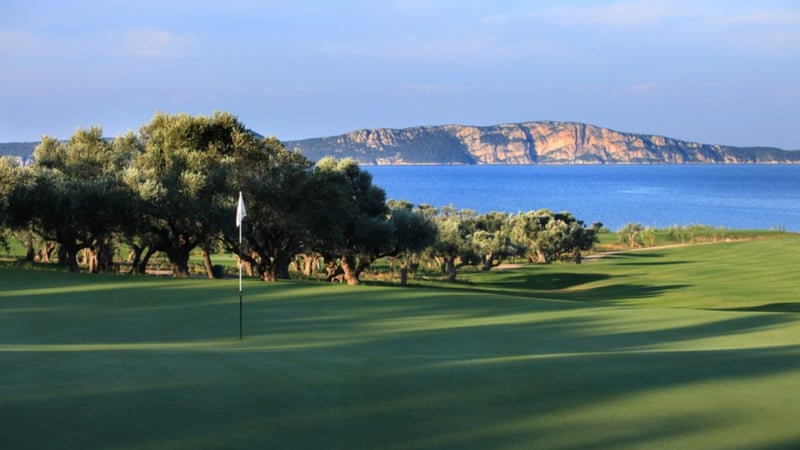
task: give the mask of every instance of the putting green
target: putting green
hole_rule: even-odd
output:
[[[0,442],[3,448],[155,449],[160,448],[377,448],[396,449],[487,448],[495,449],[792,448],[800,447],[800,388],[800,318],[791,305],[799,303],[798,283],[787,269],[756,288],[763,299],[725,301],[708,283],[722,287],[725,271],[738,270],[724,258],[753,259],[753,253],[797,247],[793,239],[776,246],[769,241],[669,249],[617,256],[589,264],[539,266],[498,273],[469,275],[458,287],[354,287],[302,282],[245,283],[245,340],[238,340],[238,281],[180,280],[0,270]],[[763,261],[790,260],[797,257],[777,252]],[[737,282],[735,271],[729,283],[758,282],[758,277]]]

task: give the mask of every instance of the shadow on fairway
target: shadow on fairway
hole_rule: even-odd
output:
[[[464,285],[469,291],[528,297],[532,298],[554,300],[584,301],[593,303],[610,302],[634,299],[644,299],[657,297],[671,291],[687,288],[691,284],[646,285],[620,282],[633,275],[611,275],[603,273],[544,272],[540,274],[531,273],[529,269],[522,273],[511,270],[504,274],[493,277],[489,282],[466,281]],[[450,287],[440,285],[426,288],[458,291],[462,289],[457,285]],[[583,287],[597,282],[603,282],[601,286]]]
[[[800,313],[800,303],[772,303],[757,306],[733,308],[723,308],[715,309],[713,310],[726,311],[760,312],[770,312],[793,313]]]
[[[175,448],[408,449],[475,448],[486,449],[549,448],[564,450],[638,448],[789,448],[800,443],[796,423],[800,394],[795,387],[800,359],[795,315],[584,307],[447,289],[356,288],[305,283],[249,284],[245,294],[245,340],[236,340],[237,296],[225,285],[164,283],[161,289],[136,291],[110,302],[104,294],[67,302],[61,297],[41,297],[39,307],[66,307],[49,315],[21,311],[3,322],[4,350],[0,352],[0,441],[8,448]],[[591,295],[658,295],[660,289],[680,288],[620,284],[599,289]],[[165,343],[133,349],[123,345],[100,351],[89,345],[66,349],[72,342],[100,346],[109,341],[132,345],[145,340]],[[41,351],[15,351],[17,343],[45,346]],[[30,300],[16,299],[20,307]]]
[[[610,261],[612,264],[622,266],[650,266],[673,265],[679,265],[691,263],[695,261],[679,260],[673,260],[659,261],[658,259],[663,258],[667,255],[663,252],[659,252],[647,251],[645,252],[634,252],[610,254],[603,256],[603,259]]]
[[[602,302],[611,303],[618,301],[633,299],[645,299],[658,297],[668,292],[683,289],[692,286],[688,284],[654,285],[619,283],[611,285],[597,287],[585,289],[576,289],[568,292],[564,292],[554,296],[542,296],[545,298],[578,301],[590,303],[595,303]]]

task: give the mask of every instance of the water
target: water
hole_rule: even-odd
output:
[[[674,225],[708,225],[733,229],[762,229],[779,228],[800,232],[800,165],[593,165],[589,166],[369,166],[363,168],[373,174],[373,182],[384,189],[389,199],[402,199],[417,204],[426,203],[437,207],[452,205],[458,209],[471,209],[479,212],[504,211],[512,213],[547,208],[555,212],[567,210],[588,224],[599,221],[614,231],[631,222],[661,228]]]

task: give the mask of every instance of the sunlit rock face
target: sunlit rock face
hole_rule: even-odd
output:
[[[653,164],[715,163],[800,163],[800,153],[770,148],[737,148],[688,142],[661,136],[626,133],[582,123],[542,121],[490,126],[466,126],[458,125],[426,126],[401,129],[364,129],[337,136],[286,142],[290,148],[296,148],[314,161],[327,156],[355,158],[361,164],[618,164],[622,163]]]

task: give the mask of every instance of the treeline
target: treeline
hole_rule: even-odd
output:
[[[555,213],[545,210],[518,214],[496,213],[483,214],[447,207],[415,206],[403,201],[387,202],[384,190],[372,184],[372,176],[351,159],[323,159],[315,164],[299,153],[287,149],[278,139],[258,137],[229,113],[216,113],[211,116],[170,115],[158,113],[136,133],[131,132],[111,140],[104,139],[100,127],[77,130],[66,142],[45,136],[35,150],[32,164],[22,166],[13,158],[0,158],[0,245],[13,235],[27,246],[26,260],[53,260],[73,271],[80,270],[78,255],[87,255],[87,270],[92,273],[118,271],[113,254],[121,246],[131,249],[130,272],[143,274],[151,258],[158,253],[165,255],[176,278],[190,275],[190,255],[200,249],[208,276],[214,276],[211,255],[220,250],[237,254],[265,282],[289,277],[289,264],[300,261],[306,276],[316,267],[324,267],[327,278],[358,285],[362,273],[379,258],[392,257],[400,261],[403,275],[423,258],[438,263],[452,280],[462,265],[477,265],[487,270],[509,257],[524,257],[539,263],[570,257],[580,263],[581,251],[592,248],[601,223],[588,227],[567,212]],[[241,190],[247,203],[243,246],[239,245],[235,219],[236,200]]]

